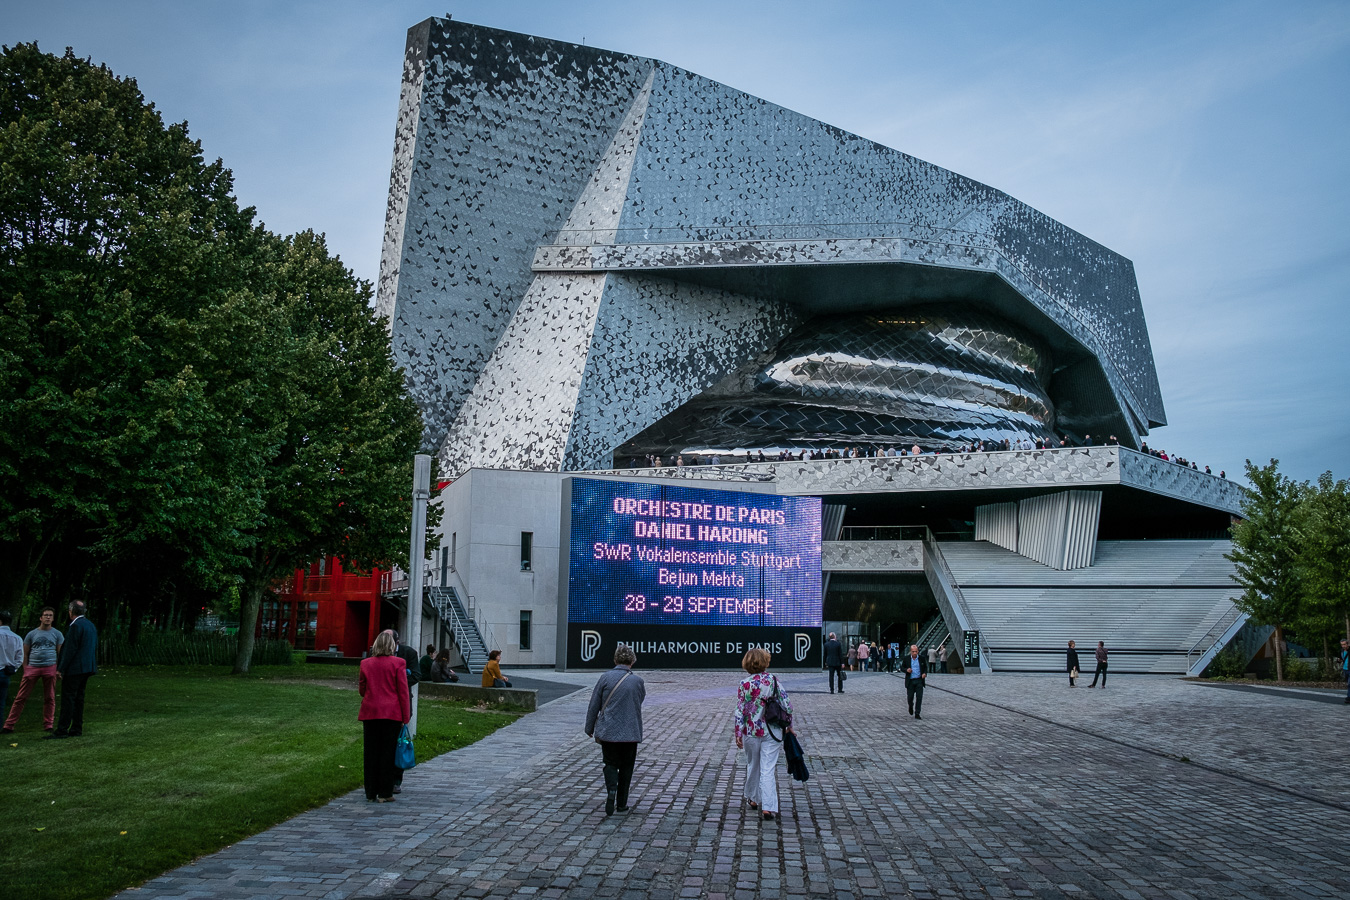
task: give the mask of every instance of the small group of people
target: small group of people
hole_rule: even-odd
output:
[[[1097,687],[1099,678],[1103,689],[1105,688],[1108,663],[1108,651],[1103,641],[1099,641],[1095,653],[1096,666],[1093,679],[1089,687]],[[1069,639],[1066,657],[1066,670],[1068,674],[1070,687],[1076,687],[1076,680],[1081,676],[1081,668],[1075,641]]]
[[[785,745],[796,748],[790,697],[776,677],[769,672],[772,656],[765,648],[752,648],[743,655],[742,667],[747,676],[739,683],[733,715],[733,732],[737,748],[745,752],[746,772],[743,791],[746,804],[767,822],[780,814],[776,777],[777,763]],[[620,644],[614,652],[614,667],[599,678],[590,697],[584,728],[586,734],[600,744],[606,816],[631,810],[631,785],[638,745],[643,739],[642,706],[645,699],[645,682],[632,671],[637,659],[633,648]]]
[[[450,663],[451,656],[449,648],[442,648],[438,654],[434,645],[428,644],[424,655],[419,660],[419,680],[434,683],[456,683],[460,680]]]
[[[442,648],[438,654],[434,645],[427,645],[425,654],[419,659],[414,650],[401,642],[396,631],[389,629],[379,634],[366,657],[360,663],[358,689],[361,700],[358,718],[363,724],[364,787],[367,801],[384,803],[392,802],[401,791],[404,770],[395,765],[399,736],[411,717],[412,687],[419,682],[440,683],[456,683],[460,679],[451,666],[449,648]],[[511,687],[499,667],[500,650],[492,650],[482,673],[481,687]]]
[[[80,601],[72,601],[67,608],[69,624],[65,634],[55,627],[56,609],[47,606],[40,612],[39,625],[21,639],[10,629],[13,619],[11,612],[0,610],[0,712],[4,709],[12,676],[19,671],[23,673],[16,695],[0,730],[4,734],[13,733],[21,718],[32,691],[41,682],[43,693],[43,729],[49,739],[62,739],[82,736],[84,732],[84,708],[87,683],[96,672],[97,628],[86,618],[86,605]],[[59,680],[62,684],[60,714],[57,719],[55,686]]]

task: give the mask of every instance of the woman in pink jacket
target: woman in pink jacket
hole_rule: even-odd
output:
[[[358,686],[362,700],[358,719],[364,723],[364,783],[367,800],[377,802],[392,802],[395,776],[395,752],[402,725],[409,721],[411,712],[409,684],[404,660],[396,655],[397,643],[391,630],[380,632],[374,643],[371,656],[361,661]]]

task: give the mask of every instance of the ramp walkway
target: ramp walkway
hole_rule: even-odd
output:
[[[1240,591],[1230,577],[1234,567],[1223,555],[1231,549],[1231,541],[1099,541],[1093,566],[1065,571],[1054,569],[987,542],[946,542],[939,547],[989,650],[989,663],[995,671],[1063,671],[1067,641],[1076,640],[1084,670],[1091,673],[1096,642],[1103,639],[1110,653],[1110,672],[1184,674],[1211,650],[1217,650],[1243,622],[1232,602]]]

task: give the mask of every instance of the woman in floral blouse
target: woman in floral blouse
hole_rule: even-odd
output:
[[[763,820],[774,819],[778,812],[778,798],[776,784],[776,766],[781,750],[781,738],[774,738],[764,718],[764,702],[775,694],[785,713],[791,716],[792,711],[788,696],[774,676],[767,673],[771,659],[769,652],[762,648],[753,648],[745,654],[741,665],[750,676],[741,682],[734,717],[736,746],[747,753],[748,769],[745,779],[745,794],[749,807],[762,809]],[[791,732],[789,725],[785,730]]]

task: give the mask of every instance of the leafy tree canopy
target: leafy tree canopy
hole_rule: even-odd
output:
[[[22,44],[0,50],[0,310],[6,339],[0,343],[0,607],[19,605],[40,570],[52,585],[74,570],[109,584],[145,582],[147,563],[172,580],[215,591],[251,584],[326,550],[361,563],[397,560],[406,553],[406,514],[398,500],[407,494],[420,425],[389,354],[387,332],[369,311],[369,289],[328,254],[322,238],[308,232],[285,240],[269,233],[233,198],[231,175],[219,160],[208,164],[184,123],[167,125],[133,82],[68,51],[59,57]]]

